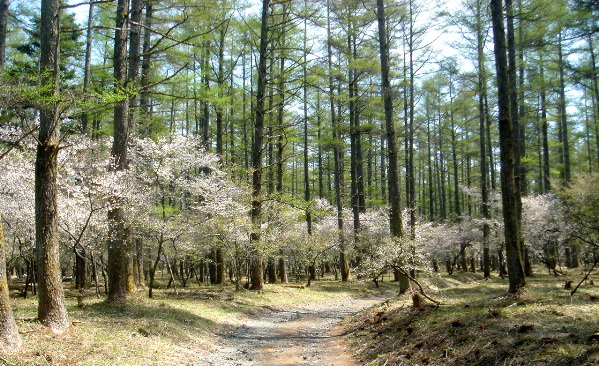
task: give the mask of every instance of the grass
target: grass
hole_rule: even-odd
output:
[[[507,280],[498,278],[483,280],[480,274],[457,273],[453,276],[422,276],[428,294],[444,303],[438,307],[427,305],[414,310],[410,296],[394,297],[372,309],[362,312],[346,321],[356,355],[363,364],[372,365],[599,365],[599,342],[590,339],[599,329],[599,286],[584,284],[572,298],[564,287],[564,281],[579,279],[579,271],[573,271],[567,276],[556,277],[540,274],[528,280],[528,292],[520,298],[506,298]],[[13,297],[13,310],[25,344],[19,352],[0,354],[0,365],[167,365],[180,364],[214,348],[215,336],[226,333],[246,319],[274,309],[310,303],[369,297],[390,297],[396,294],[397,284],[383,281],[379,290],[370,282],[313,281],[311,288],[295,288],[276,284],[267,286],[263,292],[235,291],[233,286],[192,286],[178,290],[158,288],[153,299],[148,299],[145,291],[130,295],[127,305],[109,304],[92,296],[85,297],[86,308],[80,309],[77,305],[76,292],[67,286],[67,303],[72,329],[61,337],[51,334],[35,320],[37,309],[37,300]]]
[[[507,288],[507,281],[499,278],[484,280],[477,274],[457,274],[452,277],[434,277],[426,279],[429,294],[443,301],[443,305],[436,307],[429,305],[417,309],[413,308],[411,298],[405,297],[392,299],[379,306],[361,313],[348,320],[356,353],[363,364],[372,365],[564,365],[599,365],[599,343],[590,337],[599,331],[599,287],[586,283],[572,298],[564,287],[564,277],[557,278],[549,275],[539,275],[528,279],[528,292],[519,298],[502,297]],[[566,279],[576,279],[579,273],[572,271]]]
[[[168,365],[179,364],[185,358],[192,358],[197,352],[208,352],[213,346],[215,335],[227,332],[247,318],[273,309],[308,303],[390,295],[396,285],[386,284],[382,289],[375,289],[371,283],[323,280],[313,282],[310,288],[298,288],[267,284],[263,292],[235,291],[233,286],[191,286],[187,288],[155,290],[153,299],[147,298],[147,291],[131,294],[126,305],[111,304],[91,296],[85,298],[86,308],[80,309],[77,305],[76,293],[67,286],[66,297],[70,321],[74,323],[68,333],[61,336],[53,335],[35,320],[37,312],[37,299],[13,298],[13,310],[24,344],[18,353],[0,353],[0,365]]]

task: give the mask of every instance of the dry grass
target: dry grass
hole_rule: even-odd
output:
[[[486,281],[476,274],[458,274],[452,277],[438,277],[427,279],[430,294],[443,301],[443,305],[439,307],[427,306],[416,309],[412,308],[412,300],[406,297],[390,300],[380,306],[360,314],[349,321],[357,356],[367,365],[595,365],[599,364],[599,343],[589,338],[599,331],[599,286],[586,284],[572,298],[564,287],[564,279],[576,279],[580,272],[572,272],[567,276],[558,278],[542,274],[528,280],[528,292],[519,298],[509,298],[502,296],[507,288],[507,281],[497,278]]]
[[[94,297],[85,297],[85,310],[78,307],[75,292],[67,290],[67,302],[70,319],[74,324],[68,334],[57,336],[50,333],[35,320],[37,309],[37,299],[13,298],[13,308],[24,343],[23,348],[17,353],[0,353],[0,365],[174,365],[185,359],[192,359],[194,354],[211,351],[215,335],[225,333],[246,318],[276,308],[323,301],[379,296],[393,286],[389,284],[386,288],[376,290],[372,284],[359,282],[343,283],[336,281],[315,281],[310,288],[296,288],[279,285],[266,285],[266,290],[260,293],[249,291],[235,291],[233,286],[193,286],[176,291],[161,289],[155,290],[153,299],[148,299],[146,291],[131,295],[126,305],[109,304]]]

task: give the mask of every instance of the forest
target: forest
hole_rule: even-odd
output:
[[[71,315],[91,306],[108,313],[195,289],[204,289],[210,298],[221,298],[223,289],[255,301],[276,283],[285,296],[329,281],[334,289],[354,281],[413,300],[443,307],[443,300],[430,293],[431,278],[473,275],[504,298],[525,297],[542,273],[574,296],[597,301],[593,281],[599,259],[599,75],[595,58],[599,31],[599,4],[593,0],[428,0],[215,0],[210,2],[170,0],[0,1],[0,349],[14,351],[23,346],[23,318],[32,318],[56,337],[73,331]],[[27,298],[34,299],[34,314],[19,309]]]

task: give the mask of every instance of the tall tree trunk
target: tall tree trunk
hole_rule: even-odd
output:
[[[357,124],[358,114],[356,102],[357,96],[357,80],[356,71],[350,66],[348,69],[348,85],[350,132],[350,169],[351,175],[350,192],[353,221],[354,243],[359,244],[360,220],[360,211],[359,182],[362,179],[359,158],[361,161],[361,152],[359,148],[359,132]],[[348,50],[348,61],[350,65],[357,55],[353,52],[355,43],[355,25],[351,18],[348,22],[347,44]]]
[[[8,12],[10,0],[0,0],[0,70],[3,70],[5,62],[6,42],[7,35],[8,29]]]
[[[152,0],[148,0],[145,9],[145,19],[144,23],[145,27],[144,32],[142,50],[143,55],[142,60],[140,82],[141,89],[140,96],[140,106],[142,118],[148,118],[151,110],[149,95],[150,92],[149,87],[151,59],[151,54],[150,50],[151,44],[151,35],[150,28],[152,27],[153,11]],[[148,133],[150,130],[142,131],[143,132]],[[194,62],[195,60],[195,53],[194,55]],[[195,68],[195,61],[194,66]]]
[[[141,26],[144,4],[144,0],[131,0],[130,22],[128,61],[127,84],[129,88],[134,87],[136,90],[140,83],[139,79],[141,59],[140,48],[141,50],[142,38]],[[137,122],[138,99],[136,94],[129,95],[128,130],[133,131]]]
[[[93,2],[89,4],[88,14],[88,18],[86,34],[86,45],[84,67],[84,77],[83,90],[84,96],[87,96],[91,82],[91,55],[92,49],[93,31],[94,4]],[[89,119],[89,114],[85,110],[81,117],[81,127],[83,135],[88,133]]]
[[[478,80],[477,90],[478,94],[479,127],[480,169],[481,176],[480,180],[481,196],[481,213],[485,221],[483,224],[483,272],[485,278],[490,278],[490,250],[489,246],[490,236],[490,227],[487,221],[490,219],[489,204],[488,179],[488,166],[486,161],[487,157],[486,147],[487,145],[485,137],[486,133],[485,123],[486,119],[484,100],[486,88],[485,84],[486,82],[484,74],[485,70],[484,41],[482,18],[482,6],[481,2],[477,2],[476,15],[477,23],[476,27],[477,31],[477,58]]]
[[[302,72],[303,82],[303,122],[304,126],[303,143],[303,158],[304,162],[303,167],[304,189],[304,199],[306,206],[306,211],[305,209],[307,231],[308,235],[312,236],[312,220],[310,204],[311,206],[311,191],[309,175],[309,135],[308,103],[308,77],[307,62],[308,64],[307,56],[308,52],[307,47],[307,19],[304,20],[303,49],[304,53],[303,58]],[[306,6],[306,1],[304,1],[304,6]]]
[[[114,207],[108,213],[111,234],[107,244],[108,264],[108,300],[112,302],[125,302],[128,282],[127,257],[129,250],[129,232],[126,226],[124,207]],[[129,0],[118,0],[117,6],[114,51],[114,72],[115,86],[117,90],[127,90],[127,39]],[[114,136],[112,149],[113,169],[120,171],[126,170],[127,160],[127,147],[129,135],[128,105],[129,97],[125,97],[120,100],[116,101],[114,107]]]
[[[562,154],[563,169],[562,178],[568,183],[571,179],[570,151],[569,144],[569,130],[567,120],[566,98],[565,93],[564,65],[563,54],[562,31],[560,31],[558,35],[558,59],[559,81],[559,113],[560,117],[559,124],[559,134],[561,145],[560,149]]]
[[[41,323],[50,328],[54,332],[63,334],[70,326],[65,303],[60,268],[58,234],[57,226],[58,222],[58,205],[57,201],[58,191],[57,183],[59,142],[58,137],[60,126],[60,118],[58,104],[59,56],[59,16],[60,0],[43,0],[41,6],[41,50],[40,63],[41,79],[46,103],[42,107],[40,111],[40,122],[35,171],[35,205],[36,243],[38,270],[38,317]]]
[[[521,224],[518,212],[518,197],[515,173],[516,149],[514,145],[514,131],[510,111],[509,80],[507,63],[503,12],[501,0],[491,0],[491,11],[493,27],[494,45],[498,89],[499,123],[502,204],[503,210],[505,242],[508,266],[509,288],[509,293],[519,293],[526,285],[520,245],[521,231]]]
[[[389,168],[388,169],[388,183],[390,207],[390,234],[395,239],[401,239],[403,236],[403,229],[401,215],[399,187],[398,164],[395,130],[393,119],[393,106],[392,93],[389,75],[390,71],[389,58],[389,51],[384,4],[384,0],[377,0],[377,12],[378,28],[379,48],[381,64],[381,90],[384,106],[386,135],[387,139]],[[400,289],[401,293],[408,291],[410,287],[406,275],[402,273],[399,277]]]
[[[204,44],[204,51],[201,57],[201,65],[203,94],[202,107],[201,127],[202,141],[204,142],[206,150],[210,148],[209,133],[209,126],[210,112],[209,103],[207,99],[210,87],[209,78],[209,69],[210,47],[210,42],[206,41]]]
[[[261,28],[259,52],[258,78],[257,91],[256,114],[254,125],[254,138],[252,150],[252,186],[251,219],[253,228],[250,237],[250,241],[252,245],[251,252],[251,278],[250,289],[255,290],[262,290],[264,287],[264,278],[263,280],[264,266],[262,256],[260,250],[261,226],[262,182],[262,170],[263,132],[264,126],[267,73],[267,64],[269,20],[269,10],[270,0],[262,0]]]
[[[219,98],[222,100],[224,96],[225,83],[224,66],[224,58],[225,38],[229,22],[226,22],[221,25],[219,32],[219,42],[218,65],[218,71],[217,78]],[[219,102],[216,107],[216,153],[222,156],[223,154],[223,108]]]
[[[544,66],[541,58],[540,69],[540,85],[541,121],[542,149],[543,163],[543,187],[542,192],[547,194],[551,190],[550,175],[549,147],[548,138],[548,131],[547,108],[545,84],[544,75]]]
[[[327,56],[329,79],[329,93],[331,116],[331,121],[334,144],[333,150],[335,171],[334,174],[334,180],[337,214],[337,224],[339,248],[339,263],[342,281],[348,281],[350,273],[349,264],[346,252],[346,247],[344,231],[343,206],[343,176],[342,172],[343,154],[341,146],[339,146],[342,142],[339,135],[338,127],[337,114],[335,110],[335,89],[332,62],[332,43],[330,19],[330,2],[327,0]]]

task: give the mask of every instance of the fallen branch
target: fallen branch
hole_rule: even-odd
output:
[[[590,269],[582,279],[577,285],[570,293],[570,296],[574,295],[574,294],[581,285],[589,276],[599,261],[595,260],[592,267]]]
[[[420,294],[427,299],[437,305],[442,305],[442,302],[438,301],[426,294],[424,290],[422,285],[416,279],[411,276],[410,276],[409,272],[404,269],[401,267],[393,266],[393,269],[400,271],[403,274],[411,281],[417,285],[419,289]]]

